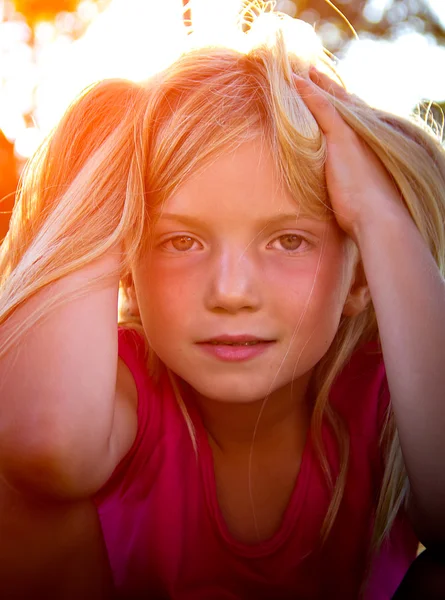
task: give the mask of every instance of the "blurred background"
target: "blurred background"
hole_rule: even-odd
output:
[[[180,41],[186,33],[185,23],[201,13],[217,11],[215,0],[193,0],[192,8],[181,15],[187,0],[0,0],[0,242],[6,233],[20,171],[43,137],[57,122],[74,96],[90,83],[106,77],[121,77],[140,81],[167,64],[175,55]],[[325,47],[337,57],[339,71],[349,88],[373,105],[406,116],[416,110],[427,119],[434,118],[441,127],[445,108],[445,0],[301,0],[277,0],[275,8],[311,24],[321,37]],[[226,3],[241,4],[242,0],[225,0]],[[347,20],[358,34],[355,39]]]

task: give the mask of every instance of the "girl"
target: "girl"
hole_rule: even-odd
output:
[[[369,107],[312,66],[332,67],[325,55],[294,55],[286,41],[306,31],[303,25],[276,15],[260,15],[247,33],[239,32],[240,48],[218,47],[190,50],[145,87],[121,81],[103,82],[84,93],[29,166],[2,253],[0,466],[3,479],[17,491],[66,501],[94,497],[118,598],[390,598],[416,554],[418,539],[435,547],[445,539],[444,412],[445,294],[445,157],[438,140],[410,122]],[[118,291],[121,328],[117,327]]]

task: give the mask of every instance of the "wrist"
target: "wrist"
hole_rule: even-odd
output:
[[[370,237],[376,242],[380,236],[385,234],[392,235],[398,235],[401,226],[409,225],[415,227],[414,223],[405,206],[400,202],[398,203],[389,203],[383,208],[381,204],[377,203],[371,208],[360,213],[357,217],[352,228],[352,236],[355,242],[360,247]]]

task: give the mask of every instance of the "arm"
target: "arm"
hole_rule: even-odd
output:
[[[73,503],[44,501],[36,497],[24,496],[0,480],[0,597],[12,600],[26,600],[30,598],[42,598],[62,600],[104,600],[111,597],[111,575],[95,508],[89,501],[80,501]]]
[[[411,488],[412,502],[410,516],[421,537],[445,539],[445,297],[445,283],[429,250],[404,207],[400,206],[386,211],[385,216],[366,213],[357,225],[356,235],[377,317],[392,403],[402,450]]]
[[[52,311],[26,334],[19,345],[0,359],[0,473],[15,486],[36,489],[59,496],[84,497],[96,491],[107,479],[119,461],[132,444],[136,431],[136,413],[135,398],[116,388],[118,360],[117,355],[117,308],[119,253],[101,259],[45,288],[25,302],[0,329],[0,346],[13,325],[23,320],[51,294],[68,295],[98,276],[106,274],[108,278],[106,283]]]
[[[399,193],[384,167],[375,154],[343,120],[331,102],[332,95],[347,105],[350,101],[346,92],[323,74],[315,72],[313,78],[317,84],[296,77],[297,87],[326,136],[328,151],[325,171],[329,194],[338,224],[355,240],[359,247],[369,288],[376,312],[393,408],[402,451],[411,487],[409,512],[413,526],[422,542],[444,544],[445,537],[445,283],[428,247],[401,201]],[[321,93],[319,87],[330,94]]]

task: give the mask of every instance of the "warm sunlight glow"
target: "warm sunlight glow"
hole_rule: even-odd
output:
[[[195,40],[197,44],[219,44],[238,45],[236,41],[232,38],[228,37],[228,32],[233,31],[234,27],[239,20],[239,11],[242,4],[239,0],[225,0],[224,5],[218,0],[192,0],[188,3],[192,13],[193,27],[195,34]]]
[[[83,36],[76,41],[71,41],[68,36],[60,33],[54,25],[42,23],[36,27],[35,34],[39,44],[37,60],[23,56],[31,49],[24,43],[22,52],[15,55],[17,74],[27,72],[27,77],[19,77],[9,97],[13,104],[17,97],[34,99],[35,106],[22,106],[21,114],[11,118],[12,110],[8,110],[7,99],[0,106],[2,115],[8,115],[3,128],[16,143],[16,151],[24,157],[32,153],[42,136],[56,124],[74,97],[88,85],[103,78],[124,78],[136,81],[143,80],[164,68],[190,46],[217,45],[223,44],[244,52],[270,29],[270,15],[265,12],[256,20],[247,37],[236,24],[242,22],[250,24],[249,11],[241,11],[248,4],[242,0],[189,0],[188,8],[192,11],[193,33],[184,26],[182,0],[113,0],[108,7],[94,18]],[[289,47],[308,59],[320,53],[321,47],[310,26],[302,22],[292,22],[290,28],[284,24],[284,33]],[[256,13],[273,9],[274,2],[251,2]],[[34,128],[23,122],[22,114],[32,110],[36,121]],[[83,12],[89,14],[87,2],[83,2]]]
[[[56,124],[71,101],[85,86],[105,78],[124,78],[136,81],[143,80],[165,67],[191,45],[227,45],[244,52],[268,32],[271,18],[267,11],[272,9],[274,2],[252,2],[255,12],[263,12],[254,22],[247,36],[235,27],[236,23],[244,22],[250,27],[251,20],[248,11],[239,11],[249,3],[244,0],[189,0],[193,24],[193,35],[189,35],[184,23],[182,0],[112,0],[101,14],[92,0],[83,0],[78,7],[78,16],[87,26],[83,36],[73,41],[63,28],[63,24],[74,17],[65,12],[52,23],[39,23],[34,30],[35,43],[31,45],[31,31],[24,21],[0,22],[0,128],[11,141],[15,141],[17,153],[25,157],[31,154],[42,137]],[[403,35],[394,42],[375,42],[368,39],[351,43],[338,67],[351,89],[372,104],[402,114],[408,114],[420,99],[429,97],[438,100],[445,98],[444,78],[439,76],[439,65],[444,63],[445,50],[418,34]],[[311,26],[301,21],[283,20],[283,31],[288,47],[307,60],[320,55],[321,45]],[[284,8],[285,2],[277,2],[278,8]]]
[[[180,0],[165,0],[158,2],[147,0],[114,0],[105,11],[94,20],[82,38],[65,48],[52,46],[54,51],[48,53],[47,59],[42,67],[43,76],[38,88],[38,120],[41,128],[46,131],[55,124],[71,100],[86,86],[98,80],[106,78],[124,78],[137,81],[144,79],[166,66],[177,57],[184,45],[186,32],[182,19],[182,4]]]

